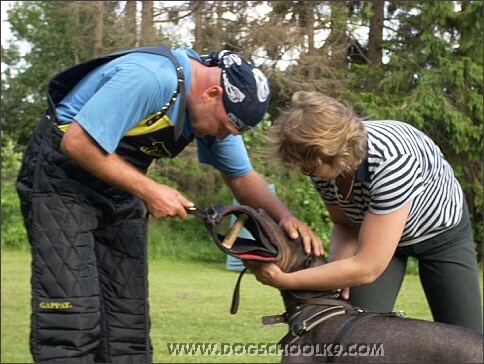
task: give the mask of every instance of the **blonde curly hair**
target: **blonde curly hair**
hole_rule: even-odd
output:
[[[296,166],[305,170],[313,170],[324,163],[329,164],[337,174],[346,174],[353,173],[365,157],[367,138],[366,131],[360,119],[340,102],[324,94],[317,92],[298,91],[291,97],[291,105],[275,120],[274,124],[269,130],[269,141],[272,145],[271,150],[272,155],[277,157],[286,167],[290,168]]]

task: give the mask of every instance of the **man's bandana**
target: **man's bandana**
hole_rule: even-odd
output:
[[[255,68],[237,54],[227,50],[223,50],[219,52],[212,52],[207,56],[201,57],[207,66],[218,66],[222,68],[221,81],[221,85],[224,91],[222,100],[230,120],[237,130],[242,133],[258,124],[263,119],[264,115],[267,111],[270,98],[270,91],[269,84],[267,79],[260,70]]]

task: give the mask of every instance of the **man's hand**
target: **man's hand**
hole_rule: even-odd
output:
[[[280,221],[279,224],[288,235],[291,238],[295,240],[300,236],[303,243],[304,251],[308,254],[312,253],[316,256],[322,256],[325,254],[323,245],[319,237],[309,226],[298,219],[294,217],[290,217]]]
[[[178,217],[185,219],[187,215],[187,209],[196,205],[190,201],[177,190],[169,186],[161,184],[155,182],[151,187],[149,193],[142,195],[143,201],[149,213],[156,219],[168,217]]]
[[[286,207],[269,188],[265,180],[256,172],[253,170],[243,176],[233,177],[223,175],[224,180],[233,192],[235,197],[241,205],[246,205],[256,209],[260,208],[264,209],[266,213],[279,223],[279,226],[294,240],[300,236],[304,247],[304,251],[308,254],[312,253],[318,256],[324,255],[324,249],[320,239],[312,230],[309,226],[292,215]]]

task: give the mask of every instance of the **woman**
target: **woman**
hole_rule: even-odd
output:
[[[427,136],[410,125],[400,121],[363,121],[338,101],[319,93],[301,91],[294,94],[291,107],[281,113],[271,130],[271,140],[276,154],[285,166],[295,166],[309,176],[328,209],[333,225],[330,243],[331,262],[325,265],[292,273],[284,273],[274,264],[251,262],[246,263],[261,282],[282,289],[328,290],[341,289],[342,296],[355,305],[374,312],[388,312],[392,310],[403,280],[408,256],[418,258],[420,279],[435,321],[469,327],[482,333],[482,317],[477,264],[470,221],[463,192],[450,166],[435,143]]]

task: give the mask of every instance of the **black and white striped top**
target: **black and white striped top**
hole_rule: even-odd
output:
[[[407,123],[396,121],[384,120],[380,121],[363,121],[368,134],[368,149],[367,158],[358,169],[355,180],[352,201],[344,201],[340,195],[340,201],[336,198],[333,183],[312,176],[312,181],[324,201],[329,204],[338,204],[353,223],[361,223],[367,211],[376,214],[386,214],[401,208],[407,201],[412,201],[411,208],[399,246],[410,245],[429,238],[458,224],[462,218],[463,193],[451,167],[445,159],[437,145],[426,135]]]

